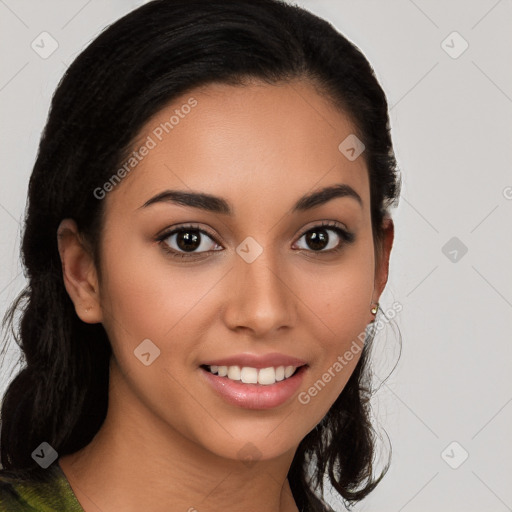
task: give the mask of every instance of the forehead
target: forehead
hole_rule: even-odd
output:
[[[279,202],[292,204],[297,197],[320,187],[341,183],[348,184],[360,194],[366,207],[369,201],[368,178],[366,165],[362,156],[350,161],[339,149],[340,143],[354,135],[355,129],[349,118],[305,81],[272,85],[255,82],[244,86],[210,84],[184,94],[163,108],[145,124],[133,146],[134,154],[125,163],[126,177],[107,198],[109,203],[134,210],[152,196],[166,189],[193,190],[226,197],[233,206],[236,214],[237,205],[251,200],[262,201],[264,196],[279,196]]]

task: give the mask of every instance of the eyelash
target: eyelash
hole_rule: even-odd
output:
[[[174,234],[187,230],[196,231],[207,236],[217,244],[220,245],[212,234],[196,225],[191,224],[187,225],[183,225],[158,235],[155,241],[159,243],[163,249],[169,256],[183,260],[189,258],[197,258],[197,256],[206,254],[210,252],[216,252],[217,250],[194,253],[179,252],[169,247],[169,245],[164,241]],[[345,245],[352,243],[355,239],[354,234],[339,227],[338,223],[325,221],[320,224],[308,229],[299,236],[298,241],[307,234],[312,231],[323,228],[330,228],[326,231],[334,231],[342,240],[336,248],[327,250],[316,251],[304,249],[298,249],[303,251],[305,250],[314,254],[315,256],[325,254],[331,255],[339,252],[343,249]]]

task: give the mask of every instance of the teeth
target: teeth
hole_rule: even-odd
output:
[[[295,367],[291,366],[287,366],[285,369],[284,376],[285,379],[290,377],[294,372],[295,371]]]
[[[240,376],[240,380],[244,383],[248,384],[249,383],[255,384],[258,383],[258,370],[254,368],[248,367],[244,367],[241,369]],[[228,374],[228,378],[231,378],[229,372]]]
[[[229,366],[228,369],[227,377],[232,380],[240,380],[241,376],[241,370],[239,366]]]
[[[239,381],[248,384],[252,384],[271,385],[288,378],[293,375],[297,367],[291,366],[268,367],[259,370],[251,367],[227,366],[220,366],[212,365],[207,367],[211,373],[217,374],[222,377],[226,377],[232,380]]]
[[[254,371],[257,375],[257,380],[259,384],[266,385],[274,384],[276,381],[276,372],[274,368],[272,367],[267,367],[269,368],[260,369],[259,372]]]

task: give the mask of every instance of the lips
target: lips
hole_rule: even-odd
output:
[[[283,380],[270,385],[249,384],[216,375],[203,368],[199,369],[200,378],[217,394],[227,403],[236,407],[248,409],[271,409],[285,404],[290,401],[297,392],[303,381],[308,371],[308,365],[303,365],[297,369],[293,375]]]
[[[201,366],[230,366],[249,367],[259,369],[267,368],[269,367],[290,366],[299,367],[307,364],[304,360],[291,356],[279,353],[271,353],[262,355],[246,353],[230,356],[213,360],[208,360],[201,363]]]

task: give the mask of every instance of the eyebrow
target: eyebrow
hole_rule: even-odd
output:
[[[166,190],[151,198],[143,204],[141,208],[145,208],[153,204],[161,202],[169,202],[220,214],[232,216],[233,211],[228,202],[223,198],[204,193],[175,190]],[[326,187],[303,196],[296,202],[291,211],[293,213],[306,211],[324,204],[336,198],[346,197],[355,199],[362,208],[363,202],[360,196],[351,186],[344,184],[337,184]]]

